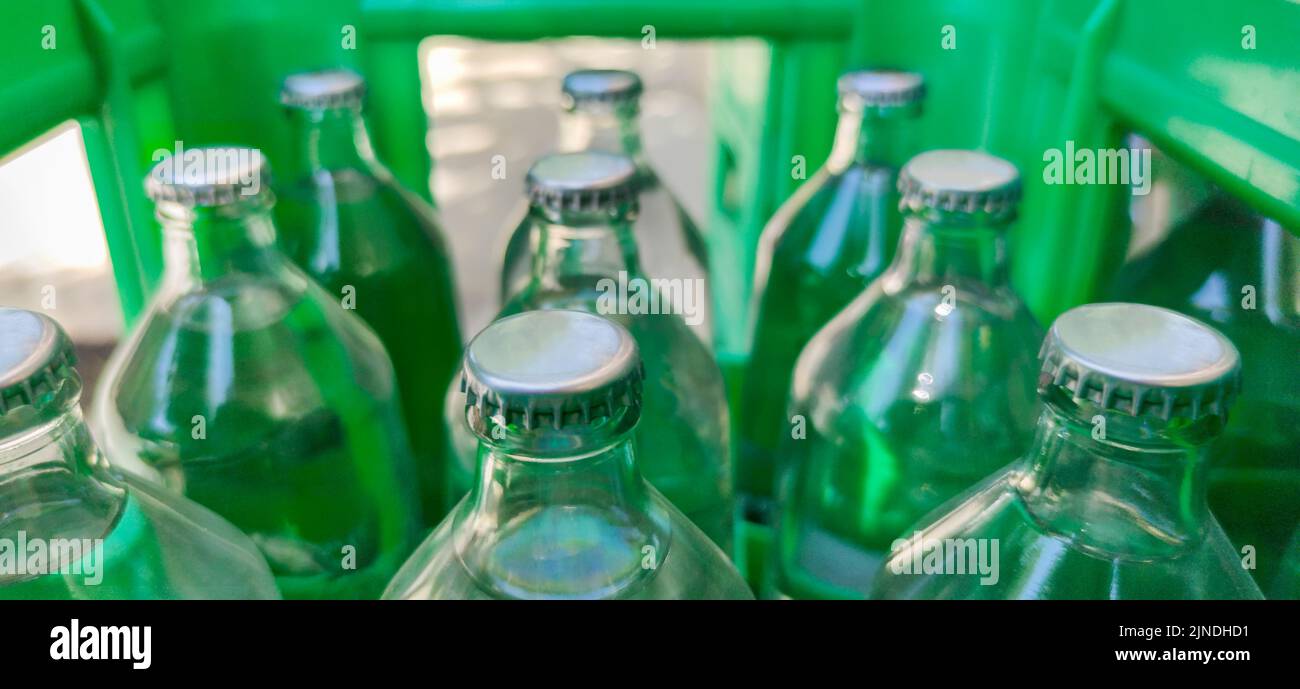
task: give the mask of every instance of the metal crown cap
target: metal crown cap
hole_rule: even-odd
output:
[[[844,73],[837,81],[837,87],[840,109],[852,112],[860,112],[875,108],[886,109],[918,104],[925,96],[925,85],[923,77],[919,73],[891,70],[861,70]]]
[[[280,103],[289,107],[313,110],[318,110],[359,107],[364,99],[366,89],[364,77],[348,69],[334,68],[292,74],[285,78],[280,93]]]
[[[210,146],[184,149],[181,154],[168,157],[155,164],[145,179],[146,194],[155,202],[173,202],[189,207],[207,207],[227,205],[238,201],[251,199],[269,190],[269,164],[259,149],[235,146]]]
[[[1041,347],[1040,391],[1053,385],[1070,393],[1074,399],[1086,399],[1104,408],[1126,412],[1134,416],[1145,414],[1168,420],[1178,417],[1194,420],[1215,414],[1224,418],[1240,386],[1240,356],[1231,341],[1215,329],[1195,319],[1164,308],[1133,303],[1104,303],[1079,306],[1057,317]]]
[[[1014,219],[1021,194],[1020,174],[1013,164],[1003,159],[981,151],[948,149],[927,151],[915,156],[905,164],[899,174],[900,209],[936,220],[975,223],[983,221],[1006,222]]]
[[[592,212],[616,208],[635,199],[637,194],[637,170],[634,162],[628,157],[618,154],[596,151],[549,154],[536,162],[528,171],[525,184],[527,194],[532,205],[559,212],[567,211]]]
[[[517,424],[529,430],[548,426],[556,429],[590,423],[628,409],[639,413],[643,370],[636,342],[626,329],[613,321],[583,311],[543,310],[522,313],[493,322],[469,343],[464,359],[461,388],[466,394],[466,407],[476,407],[481,417],[497,417],[497,423]]]
[[[14,308],[0,308],[0,418],[21,407],[33,407],[39,410],[57,399],[59,390],[70,380],[79,383],[79,377],[75,369],[76,357],[71,340],[57,322],[42,314]]]
[[[643,91],[642,81],[636,73],[625,70],[582,69],[568,73],[564,78],[562,84],[562,93],[564,97],[564,109],[569,110],[579,109],[591,105],[618,107],[635,106]]]

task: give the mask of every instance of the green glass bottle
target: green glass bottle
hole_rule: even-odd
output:
[[[1124,268],[1117,278],[1116,297],[1170,308],[1211,323],[1232,340],[1241,353],[1246,386],[1222,439],[1211,448],[1209,502],[1234,544],[1255,547],[1257,583],[1266,588],[1276,578],[1290,534],[1300,525],[1300,382],[1300,243],[1300,237],[1220,192],[1174,229],[1162,244]]]
[[[634,431],[643,414],[642,391],[646,381],[637,344],[628,330],[605,318],[579,311],[551,310],[526,312],[499,320],[474,337],[464,359],[464,420],[479,440],[474,488],[402,567],[384,594],[387,599],[504,599],[748,599],[753,597],[739,574],[716,545],[640,475],[638,466],[649,454]]]
[[[651,166],[644,153],[638,119],[643,85],[636,73],[622,70],[583,69],[568,73],[562,83],[564,111],[560,124],[558,151],[565,152],[594,150],[626,155],[637,164],[640,211],[634,223],[634,233],[642,251],[642,261],[649,276],[698,280],[706,287],[699,305],[699,317],[688,324],[707,346],[712,343],[709,293],[707,289],[707,248],[700,230]],[[520,210],[504,252],[501,291],[503,305],[526,287],[530,277],[531,256],[537,243],[536,233],[525,208]]]
[[[271,572],[249,538],[212,512],[110,467],[93,440],[80,411],[81,380],[74,367],[76,358],[70,339],[51,318],[27,311],[0,307],[0,599],[159,599],[170,598],[271,599],[279,597]]]
[[[634,164],[626,157],[596,151],[550,155],[537,162],[527,174],[530,232],[536,232],[538,242],[529,285],[503,308],[501,316],[539,309],[570,309],[602,314],[627,327],[638,341],[648,374],[645,392],[645,417],[636,432],[644,457],[640,466],[646,478],[726,551],[732,542],[732,491],[727,432],[727,405],[720,370],[706,347],[688,330],[680,297],[691,292],[698,301],[703,283],[679,278],[667,281],[648,280],[641,271],[631,224],[638,211]],[[459,470],[451,483],[462,490],[469,490],[478,444],[458,418],[448,417],[447,422],[456,443]],[[448,394],[447,409],[461,390],[456,380]]]
[[[1207,447],[1222,431],[1239,382],[1239,354],[1228,339],[1210,327],[1173,311],[1144,305],[1111,303],[1078,306],[1057,318],[1043,345],[1040,384],[1043,407],[1032,446],[1017,460],[937,510],[899,540],[876,578],[872,598],[951,599],[1247,599],[1263,597],[1206,503]]]
[[[924,88],[920,74],[892,71],[847,72],[838,81],[840,119],[833,148],[827,162],[781,206],[763,230],[756,255],[750,358],[745,369],[738,426],[737,489],[745,519],[760,524],[772,522],[776,452],[789,424],[785,414],[791,377],[798,354],[813,336],[887,267],[897,244],[901,218],[897,210],[896,169],[911,156],[913,119],[919,114]]]
[[[376,331],[393,362],[418,479],[419,496],[426,526],[436,524],[445,512],[446,442],[443,425],[429,420],[443,418],[442,397],[428,393],[439,389],[454,374],[461,354],[452,271],[443,235],[431,207],[399,185],[390,172],[375,158],[362,111],[364,83],[359,75],[342,69],[294,74],[285,80],[281,95],[291,121],[297,149],[292,164],[278,174],[276,216],[280,244],[301,269],[327,289],[346,308],[353,309]]]
[[[781,478],[778,525],[767,594],[793,598],[860,597],[870,589],[870,577],[896,537],[912,523],[951,496],[971,486],[1027,447],[1033,431],[1035,357],[1042,331],[1008,283],[1007,233],[1020,196],[1019,176],[1013,164],[979,151],[940,150],[918,154],[900,170],[899,187],[906,220],[896,257],[887,270],[810,340],[797,362],[779,458]]]
[[[164,232],[165,274],[145,313],[112,356],[97,391],[94,428],[111,461],[214,509],[252,537],[268,560],[285,597],[374,597],[417,542],[419,513],[413,490],[414,478],[391,365],[374,333],[277,251],[263,157],[255,149],[197,148],[156,164],[146,183]]]

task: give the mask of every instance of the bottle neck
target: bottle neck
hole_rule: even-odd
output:
[[[632,233],[632,214],[622,212],[598,218],[593,217],[557,216],[534,208],[529,211],[538,245],[533,257],[531,287],[555,291],[592,278],[616,277],[623,272],[632,277],[641,275],[637,246]]]
[[[8,535],[23,529],[31,535],[45,536],[90,526],[90,522],[105,522],[115,514],[125,496],[121,489],[102,480],[104,463],[85,422],[79,405],[74,403],[50,418],[0,439],[0,506],[0,534]],[[78,522],[60,524],[59,515],[65,511],[70,514],[78,509]]]
[[[1206,503],[1206,447],[1221,428],[1221,420],[1210,417],[1182,427],[1102,409],[1090,403],[1073,401],[1066,392],[1052,391],[1048,395],[1026,463],[1015,484],[1028,512],[1042,528],[1093,554],[1106,558],[1149,559],[1172,557],[1201,542],[1209,515]]]
[[[655,564],[646,565],[646,556],[667,558],[670,532],[666,525],[666,516],[653,502],[636,465],[630,433],[624,433],[611,444],[582,454],[550,456],[544,459],[516,454],[484,441],[480,446],[476,482],[456,519],[456,548],[465,566],[482,583],[502,596],[518,598],[612,598],[654,575]]]
[[[935,222],[913,215],[906,219],[896,257],[887,276],[896,287],[906,283],[917,283],[930,285],[977,281],[989,287],[999,287],[1008,284],[1009,272],[1005,224],[951,225]]]
[[[296,181],[314,177],[323,172],[343,170],[368,170],[374,163],[373,149],[364,119],[359,110],[351,107],[320,110],[306,110],[294,109],[289,111],[293,129],[293,153],[287,167],[282,173],[287,180]]]
[[[576,108],[563,114],[560,122],[559,145],[561,151],[573,151],[594,150],[622,154],[634,161],[640,171],[648,171],[648,163],[644,155],[636,108],[593,107],[589,108]]]
[[[1292,233],[1273,220],[1263,220],[1261,240],[1262,282],[1262,304],[1269,319],[1276,323],[1288,323],[1300,329],[1300,234]]]
[[[551,456],[541,459],[525,455],[485,442],[480,443],[478,472],[469,500],[475,514],[500,517],[497,523],[507,523],[514,517],[543,505],[589,506],[622,514],[644,513],[649,499],[636,465],[631,435],[627,434],[604,447],[572,455]]]
[[[858,112],[842,110],[836,130],[832,150],[827,162],[827,169],[833,173],[841,172],[851,166],[898,168],[910,157],[912,143],[911,139],[912,119],[908,114],[901,112],[882,113],[878,111]]]
[[[265,194],[240,203],[214,207],[185,208],[171,203],[159,203],[158,216],[163,226],[165,267],[164,284],[170,286],[207,282],[235,273],[251,273],[274,274],[284,270],[287,263],[275,248],[276,231],[269,210],[271,201]]]

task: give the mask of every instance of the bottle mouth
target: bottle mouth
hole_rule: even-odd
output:
[[[20,443],[29,435],[38,435],[44,433],[47,428],[78,407],[82,390],[82,383],[80,377],[75,374],[60,381],[59,385],[40,406],[29,406],[18,408],[0,416],[0,446]]]
[[[905,212],[903,214],[904,227],[922,227],[924,233],[944,240],[957,242],[982,240],[992,237],[1005,237],[1012,226],[1015,216],[997,218],[983,217],[973,217],[968,214],[947,214],[939,212]]]
[[[611,436],[622,434],[634,427],[641,413],[643,369],[636,341],[626,328],[600,316],[582,311],[541,310],[526,312],[498,320],[479,333],[467,346],[462,369],[461,390],[465,395],[466,419],[474,433],[488,443],[525,448],[568,451],[594,443],[608,443]]]
[[[529,215],[534,219],[551,224],[577,228],[596,226],[607,226],[613,223],[626,222],[634,222],[640,216],[640,206],[637,199],[629,199],[617,204],[595,208],[582,208],[571,206],[529,203]]]
[[[920,117],[924,110],[922,102],[918,101],[894,105],[881,105],[865,106],[855,97],[848,97],[840,96],[837,102],[837,112],[841,115],[853,116],[876,121],[883,120],[914,119]]]
[[[194,208],[214,207],[232,205],[270,192],[270,167],[260,149],[235,146],[212,146],[179,150],[156,163],[145,178],[146,195],[157,205],[170,204]]]
[[[571,111],[585,111],[599,109],[607,109],[611,111],[635,110],[643,90],[643,85],[638,75],[633,72],[621,70],[584,69],[571,72],[564,77],[561,90],[565,109]]]
[[[1102,303],[1078,306],[1060,315],[1049,330],[1041,349],[1040,389],[1055,388],[1077,400],[1085,400],[1103,409],[1119,411],[1134,416],[1152,416],[1167,422],[1191,423],[1208,416],[1225,417],[1240,387],[1240,355],[1230,340],[1206,324],[1170,310],[1147,305],[1124,303]]]
[[[288,76],[283,83],[280,93],[280,101],[286,108],[310,111],[318,111],[339,109],[360,108],[365,95],[366,87],[363,77],[350,70],[338,68],[299,73]]]
[[[862,112],[873,110],[882,111],[919,105],[925,94],[925,81],[919,73],[885,69],[851,71],[843,74],[837,79],[837,89],[841,111]]]
[[[581,151],[548,155],[535,163],[528,172],[525,181],[525,190],[532,206],[557,215],[584,214],[608,214],[633,205],[639,191],[640,178],[635,162],[626,156],[602,151]]]
[[[1106,445],[1149,452],[1160,451],[1185,454],[1189,449],[1208,447],[1224,430],[1226,419],[1220,416],[1202,416],[1196,419],[1178,418],[1167,420],[1157,415],[1145,414],[1136,416],[1116,408],[1103,406],[1089,399],[1076,398],[1069,392],[1053,385],[1043,385],[1040,380],[1039,397],[1046,411],[1086,430],[1094,441]]]
[[[914,218],[935,226],[955,229],[1000,231],[1010,226],[1018,218],[1018,211],[1014,206],[1006,207],[986,207],[975,204],[949,204],[939,205],[926,201],[919,201],[905,197],[900,199],[899,209],[905,218]]]
[[[70,338],[57,322],[45,315],[20,309],[0,308],[0,442],[11,435],[22,433],[60,416],[76,406],[82,389],[82,381],[76,369],[76,354]]]
[[[251,213],[267,211],[274,207],[276,197],[269,187],[264,187],[258,193],[234,199],[226,203],[209,205],[194,205],[182,202],[163,200],[155,203],[155,218],[168,230],[180,229],[189,232],[195,221],[205,216],[217,219],[234,219],[246,216]]]
[[[620,119],[628,119],[636,117],[640,114],[640,108],[639,99],[620,100],[581,98],[576,98],[567,93],[561,95],[560,109],[571,115],[598,117],[608,117]]]
[[[550,418],[542,418],[539,425],[527,427],[520,423],[508,423],[499,413],[493,414],[481,411],[475,406],[467,406],[465,413],[467,425],[479,440],[494,450],[513,456],[517,459],[542,462],[571,461],[609,448],[627,439],[638,423],[641,412],[638,407],[617,408],[612,415],[603,415],[583,420],[576,419],[559,427],[549,424]]]
[[[924,152],[915,156],[904,165],[899,174],[900,210],[909,215],[917,215],[932,221],[953,225],[1006,224],[1015,218],[1022,192],[1019,170],[1011,162],[981,151],[957,149],[938,149]]]

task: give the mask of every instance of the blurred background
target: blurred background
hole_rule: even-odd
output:
[[[716,61],[713,41],[661,42],[653,52],[642,49],[638,41],[582,38],[505,43],[436,36],[423,42],[420,50],[426,111],[436,123],[426,144],[437,163],[431,183],[456,266],[462,331],[467,338],[483,328],[497,311],[497,281],[503,244],[521,203],[524,173],[534,160],[555,147],[560,113],[560,79],[571,70],[589,67],[637,70],[646,84],[640,119],[648,158],[695,219],[707,219],[713,160],[709,89]],[[52,311],[76,340],[90,386],[123,329],[123,319],[78,125],[67,123],[0,162],[0,284],[0,304]],[[1156,151],[1153,193],[1133,198],[1130,257],[1143,253],[1158,243],[1167,229],[1209,197],[1209,184],[1196,173]],[[494,156],[508,160],[506,179],[494,179],[490,172]],[[1151,143],[1134,135],[1129,145],[1149,148]],[[733,53],[741,41],[727,42]]]
[[[1041,321],[1102,293],[1126,251],[1131,258],[1159,244],[1164,232],[1211,194],[1209,179],[1257,209],[1295,224],[1292,122],[1285,98],[1296,91],[1292,54],[1282,42],[1262,42],[1258,50],[1200,40],[1206,32],[1289,11],[1259,2],[1207,5],[1197,13],[1198,30],[1170,37],[1156,50],[1143,29],[1166,15],[1161,2],[1122,4],[1094,101],[1068,99],[1079,76],[1073,44],[1062,40],[1088,25],[1092,3],[1011,1],[994,6],[955,0],[907,4],[785,0],[731,6],[653,2],[592,6],[584,17],[563,3],[516,3],[529,10],[514,14],[493,3],[413,3],[348,0],[236,0],[180,6],[155,0],[108,1],[109,36],[122,51],[125,97],[111,94],[105,55],[71,2],[53,3],[0,28],[10,126],[0,132],[17,150],[0,160],[0,303],[51,311],[81,344],[88,379],[120,333],[123,319],[107,258],[102,210],[125,276],[118,285],[129,310],[137,309],[157,268],[151,210],[138,187],[151,151],[175,143],[245,142],[266,147],[274,164],[289,138],[274,95],[286,71],[343,63],[366,73],[379,104],[369,113],[381,157],[407,185],[433,194],[451,245],[459,287],[461,332],[471,337],[493,314],[504,227],[518,207],[526,167],[556,141],[561,77],[578,67],[633,68],[645,81],[641,120],[648,158],[709,236],[718,359],[728,374],[747,358],[746,317],[754,249],[761,226],[800,182],[790,174],[793,159],[803,156],[810,172],[822,163],[834,125],[834,79],[847,65],[906,66],[926,74],[931,86],[920,132],[925,147],[976,147],[1002,155],[1029,172],[1041,164],[1042,152],[1068,138],[1084,146],[1117,146],[1126,132],[1142,131],[1172,156],[1155,155],[1155,189],[1145,198],[1103,185],[1047,186],[1030,173],[1021,222],[1013,237],[1014,282]],[[69,115],[82,118],[100,184],[98,209],[76,123],[48,128]],[[634,37],[653,24],[660,33],[652,51],[635,38],[547,38],[570,32]],[[23,36],[41,36],[46,25],[63,29],[59,50],[32,50]],[[962,25],[961,48],[948,51],[934,25],[950,21]],[[363,18],[360,49],[339,42]],[[509,161],[505,180],[489,174],[498,154]],[[213,55],[242,55],[238,70]],[[433,125],[424,142],[420,106]],[[459,32],[496,41],[439,35]]]
[[[495,314],[501,253],[511,219],[518,211],[527,166],[555,146],[560,112],[560,79],[570,70],[587,67],[637,70],[645,83],[641,120],[647,155],[694,218],[706,213],[711,145],[708,94],[712,46],[710,42],[662,42],[652,51],[642,50],[639,42],[581,38],[505,44],[441,36],[426,40],[420,50],[426,110],[437,122],[427,144],[437,164],[431,183],[454,258],[460,295],[461,330],[468,337],[486,325]],[[70,122],[0,161],[0,300],[0,304],[48,311],[64,325],[77,343],[83,374],[90,386],[123,330],[123,319],[80,130]],[[494,155],[508,160],[506,179],[494,179],[490,173]]]

